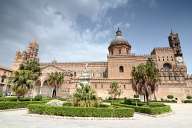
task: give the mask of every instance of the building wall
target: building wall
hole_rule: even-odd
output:
[[[172,49],[167,47],[168,48],[156,48],[154,49],[154,53],[151,54],[155,55],[154,59],[155,58],[158,69],[162,69],[164,64],[167,63],[171,64],[173,66],[176,64],[173,50]]]
[[[108,78],[111,79],[131,79],[131,74],[132,68],[133,66],[137,66],[138,64],[145,63],[147,59],[146,57],[142,56],[133,56],[129,55],[131,56],[109,56],[107,62],[108,60]],[[124,67],[123,68],[123,72],[120,71],[120,66]]]

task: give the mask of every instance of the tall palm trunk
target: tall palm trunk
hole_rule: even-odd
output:
[[[148,89],[146,83],[144,83],[144,86],[146,99],[147,104],[149,104],[149,94]]]
[[[157,101],[156,93],[154,91],[154,100]]]
[[[55,98],[56,98],[56,85],[55,85],[53,90],[52,97]]]

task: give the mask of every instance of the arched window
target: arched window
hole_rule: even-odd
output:
[[[124,72],[124,67],[122,66],[119,67],[119,72]]]
[[[172,65],[168,63],[164,63],[163,66],[163,68],[167,71],[171,70],[172,69]]]

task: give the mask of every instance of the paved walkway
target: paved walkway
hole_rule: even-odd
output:
[[[135,115],[132,119],[124,120],[95,120],[65,119],[61,118],[57,119],[49,117],[41,116],[31,116],[27,114],[27,110],[23,110],[9,111],[0,112],[0,128],[192,128],[192,104],[171,104],[172,108],[174,112],[173,114],[161,117],[151,117],[146,115],[136,114]]]

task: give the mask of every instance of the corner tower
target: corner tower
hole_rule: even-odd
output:
[[[182,57],[183,56],[182,52],[179,38],[178,33],[173,33],[172,30],[168,38],[170,47],[174,50],[174,53],[175,57],[179,57],[178,56]]]

